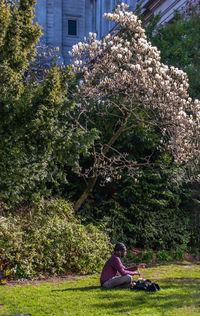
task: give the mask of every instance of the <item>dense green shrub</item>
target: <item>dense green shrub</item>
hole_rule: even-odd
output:
[[[180,250],[175,251],[171,251],[170,256],[173,257],[171,258],[175,260],[179,260],[183,259],[184,251],[180,249]]]
[[[74,217],[72,205],[66,201],[60,200],[51,200],[49,201],[42,201],[36,205],[29,207],[24,206],[18,207],[17,214],[14,219],[11,213],[0,217],[0,264],[12,274],[17,278],[32,278],[42,274],[52,274],[52,275],[76,272],[77,273],[87,273],[97,271],[100,269],[110,251],[110,243],[107,235],[91,224],[86,226],[82,225],[81,222]]]
[[[127,260],[130,261],[134,262],[136,264],[143,262],[147,264],[154,262],[166,262],[176,260],[182,260],[184,255],[184,250],[178,249],[176,250],[169,250],[153,251],[152,250],[146,251],[141,251],[141,250],[136,254],[131,250],[129,250],[128,249],[126,258],[124,258],[124,259],[125,264]]]
[[[187,194],[183,194],[185,189],[174,183],[170,182],[166,171],[153,168],[146,168],[141,171],[141,177],[136,181],[129,177],[122,176],[121,181],[113,183],[107,184],[106,188],[99,189],[93,197],[79,213],[83,217],[89,222],[92,220],[97,225],[98,221],[102,221],[108,229],[113,242],[120,240],[135,247],[158,250],[167,249],[185,249],[189,241],[191,233],[189,230],[190,226],[189,213],[188,209],[181,209],[182,197],[186,202]]]

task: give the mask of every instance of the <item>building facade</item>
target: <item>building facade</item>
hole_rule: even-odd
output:
[[[62,61],[66,64],[70,64],[70,57],[68,53],[71,49],[73,45],[83,40],[86,35],[87,37],[89,32],[93,32],[97,33],[97,38],[99,39],[106,35],[114,26],[113,22],[106,20],[103,16],[105,12],[111,12],[116,8],[117,4],[123,2],[129,5],[131,11],[135,11],[136,5],[140,5],[146,18],[147,23],[151,15],[161,12],[161,23],[170,21],[173,17],[173,11],[180,8],[189,0],[38,0],[36,10],[36,19],[42,27],[43,35],[41,39],[44,44],[51,47],[59,47],[60,56]]]
[[[36,10],[36,19],[42,27],[43,35],[41,39],[47,46],[59,47],[60,55],[65,64],[67,64],[71,61],[68,53],[71,49],[73,45],[83,40],[86,35],[87,37],[89,32],[93,32],[97,33],[97,38],[99,39],[109,32],[110,29],[114,26],[112,22],[106,20],[102,15],[106,12],[110,12],[122,1],[116,0],[38,0]],[[134,11],[137,0],[127,0],[123,3],[127,3]]]
[[[141,6],[143,14],[144,14],[147,22],[151,16],[151,15],[160,13],[161,17],[160,23],[168,23],[173,19],[173,15],[175,10],[182,10],[188,2],[188,0],[139,0],[137,3]]]

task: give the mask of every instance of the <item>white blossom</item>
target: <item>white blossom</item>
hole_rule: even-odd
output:
[[[117,97],[119,94],[125,97],[120,99],[120,104],[115,107],[123,113],[131,113],[133,104],[137,104],[137,109],[154,112],[156,110],[156,116],[153,115],[151,123],[159,126],[164,137],[162,140],[173,155],[175,160],[181,164],[186,164],[192,161],[195,165],[200,155],[200,100],[189,97],[188,90],[189,85],[187,74],[183,71],[173,66],[169,67],[161,62],[159,49],[148,42],[140,20],[132,12],[126,11],[126,6],[123,2],[113,13],[105,13],[104,16],[109,20],[119,24],[123,27],[119,33],[106,35],[102,41],[96,41],[96,33],[89,33],[89,40],[82,43],[80,42],[72,47],[70,54],[74,59],[72,65],[73,71],[81,71],[83,75],[83,82],[79,85],[81,99],[86,100],[91,99],[95,104],[96,100],[103,100],[107,106],[106,112],[113,104],[110,100],[111,96]],[[125,39],[128,31],[132,36],[130,40]],[[137,117],[137,113],[133,114]]]

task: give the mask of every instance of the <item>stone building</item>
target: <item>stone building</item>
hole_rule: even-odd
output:
[[[144,14],[147,22],[151,15],[160,13],[161,17],[160,23],[168,23],[173,19],[173,15],[175,10],[181,10],[185,6],[188,1],[189,0],[140,0],[136,2],[142,7],[142,11]]]
[[[42,27],[44,34],[41,39],[47,46],[54,47],[59,47],[60,56],[62,61],[66,64],[69,64],[70,60],[69,52],[74,44],[83,40],[84,36],[88,36],[89,31],[97,33],[97,38],[99,39],[106,35],[114,26],[113,22],[108,21],[102,16],[106,12],[111,12],[116,6],[118,4],[122,2],[127,3],[132,11],[134,11],[138,3],[141,6],[147,21],[152,14],[160,12],[162,16],[161,23],[170,21],[173,17],[173,13],[175,9],[180,9],[188,0],[38,0],[36,11],[36,18],[38,22]]]
[[[78,42],[83,40],[84,36],[88,36],[89,31],[97,33],[98,39],[102,38],[114,26],[112,22],[106,21],[103,15],[106,12],[110,12],[122,1],[116,0],[38,0],[36,10],[36,18],[38,22],[42,27],[43,33],[42,41],[48,46],[59,47],[60,54],[65,64],[68,64],[70,60],[68,53],[72,46]],[[125,0],[123,2],[128,4],[133,11],[134,11],[137,0]]]

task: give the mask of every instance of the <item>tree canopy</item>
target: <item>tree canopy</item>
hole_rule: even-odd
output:
[[[21,0],[11,4],[6,1],[0,1],[0,25],[1,29],[0,38],[0,139],[0,198],[17,202],[30,197],[35,194],[40,193],[47,195],[51,188],[51,182],[56,188],[58,180],[67,183],[65,166],[68,166],[74,170],[78,169],[80,154],[85,154],[96,136],[93,132],[73,127],[68,114],[73,110],[73,101],[69,98],[68,89],[75,79],[69,67],[63,68],[57,66],[49,68],[46,78],[41,83],[35,78],[26,79],[30,64],[35,58],[37,51],[36,45],[41,34],[41,28],[33,21],[35,0]]]
[[[198,1],[189,1],[188,4],[183,12],[175,12],[174,18],[172,23],[165,25],[160,24],[156,27],[155,24],[159,19],[159,15],[152,18],[151,22],[147,26],[147,31],[149,38],[153,44],[157,46],[161,53],[161,61],[169,66],[174,66],[179,68],[183,70],[187,73],[189,81],[189,88],[188,90],[191,97],[196,98],[200,98],[200,88],[199,84],[200,80],[200,73],[199,69],[200,65],[200,45],[199,47],[200,39],[200,6]]]
[[[113,13],[104,14],[107,19],[119,24],[119,28],[113,33],[108,35],[102,40],[96,40],[96,34],[90,33],[89,39],[82,43],[74,45],[71,54],[73,58],[73,68],[75,72],[81,72],[82,76],[76,98],[80,100],[78,112],[86,129],[91,126],[92,119],[90,114],[95,112],[97,117],[103,118],[105,122],[109,120],[113,122],[114,127],[108,139],[101,139],[96,142],[91,151],[93,158],[91,165],[85,173],[91,177],[89,185],[76,205],[77,210],[93,188],[99,175],[114,177],[118,167],[129,169],[131,173],[137,173],[138,161],[128,159],[126,153],[116,152],[114,145],[121,134],[138,126],[144,126],[149,129],[155,128],[161,133],[157,148],[172,154],[175,162],[181,166],[188,166],[193,174],[199,163],[199,137],[200,103],[198,99],[192,100],[188,93],[188,76],[183,70],[162,63],[159,50],[148,41],[139,19],[131,12],[127,11],[127,6],[122,3]],[[151,164],[150,159],[146,159],[145,164]]]

